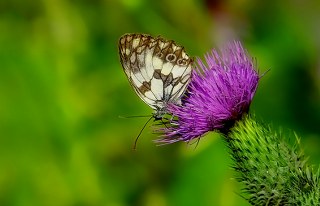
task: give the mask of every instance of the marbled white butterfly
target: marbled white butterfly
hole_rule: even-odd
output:
[[[177,104],[181,104],[181,98],[185,91],[190,80],[191,74],[191,69],[193,61],[185,52],[183,47],[178,45],[174,41],[164,39],[160,37],[155,38],[146,34],[124,34],[119,41],[119,52],[122,66],[127,77],[134,90],[140,98],[154,110],[153,116],[156,120],[160,120],[167,112],[167,105],[170,103]]]

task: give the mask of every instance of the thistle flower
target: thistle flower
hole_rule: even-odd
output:
[[[169,105],[168,109],[175,118],[166,127],[161,129],[164,134],[164,138],[156,141],[162,143],[171,143],[179,141],[188,141],[203,136],[206,132],[215,130],[226,134],[236,120],[240,120],[244,113],[248,112],[250,104],[256,91],[259,79],[258,72],[254,69],[255,65],[252,59],[243,48],[240,42],[233,42],[226,48],[222,50],[220,54],[215,50],[213,50],[205,56],[206,63],[198,58],[187,93],[182,100],[182,105]]]

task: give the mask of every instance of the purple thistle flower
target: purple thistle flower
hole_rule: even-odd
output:
[[[252,59],[243,48],[240,42],[235,41],[219,53],[215,50],[205,56],[206,64],[200,59],[197,59],[197,64],[193,72],[191,83],[189,84],[188,91],[182,101],[182,105],[169,105],[168,109],[174,117],[165,128],[159,130],[164,133],[164,138],[155,141],[159,143],[173,143],[179,141],[189,141],[196,138],[199,138],[209,131],[218,131],[226,134],[233,125],[235,121],[240,120],[243,114],[248,112],[250,104],[256,91],[260,77],[258,73],[255,69],[255,65]]]

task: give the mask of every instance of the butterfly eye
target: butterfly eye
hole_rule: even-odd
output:
[[[176,55],[174,54],[169,54],[166,56],[166,60],[169,62],[174,62],[176,59]]]

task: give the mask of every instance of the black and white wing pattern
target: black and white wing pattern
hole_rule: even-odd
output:
[[[122,66],[127,77],[130,83],[139,97],[154,110],[154,117],[159,120],[167,111],[167,104],[169,103],[180,104],[182,95],[184,94],[191,77],[193,59],[187,55],[182,46],[177,45],[174,41],[164,39],[160,37],[155,38],[146,34],[124,34],[119,41],[119,52]]]

